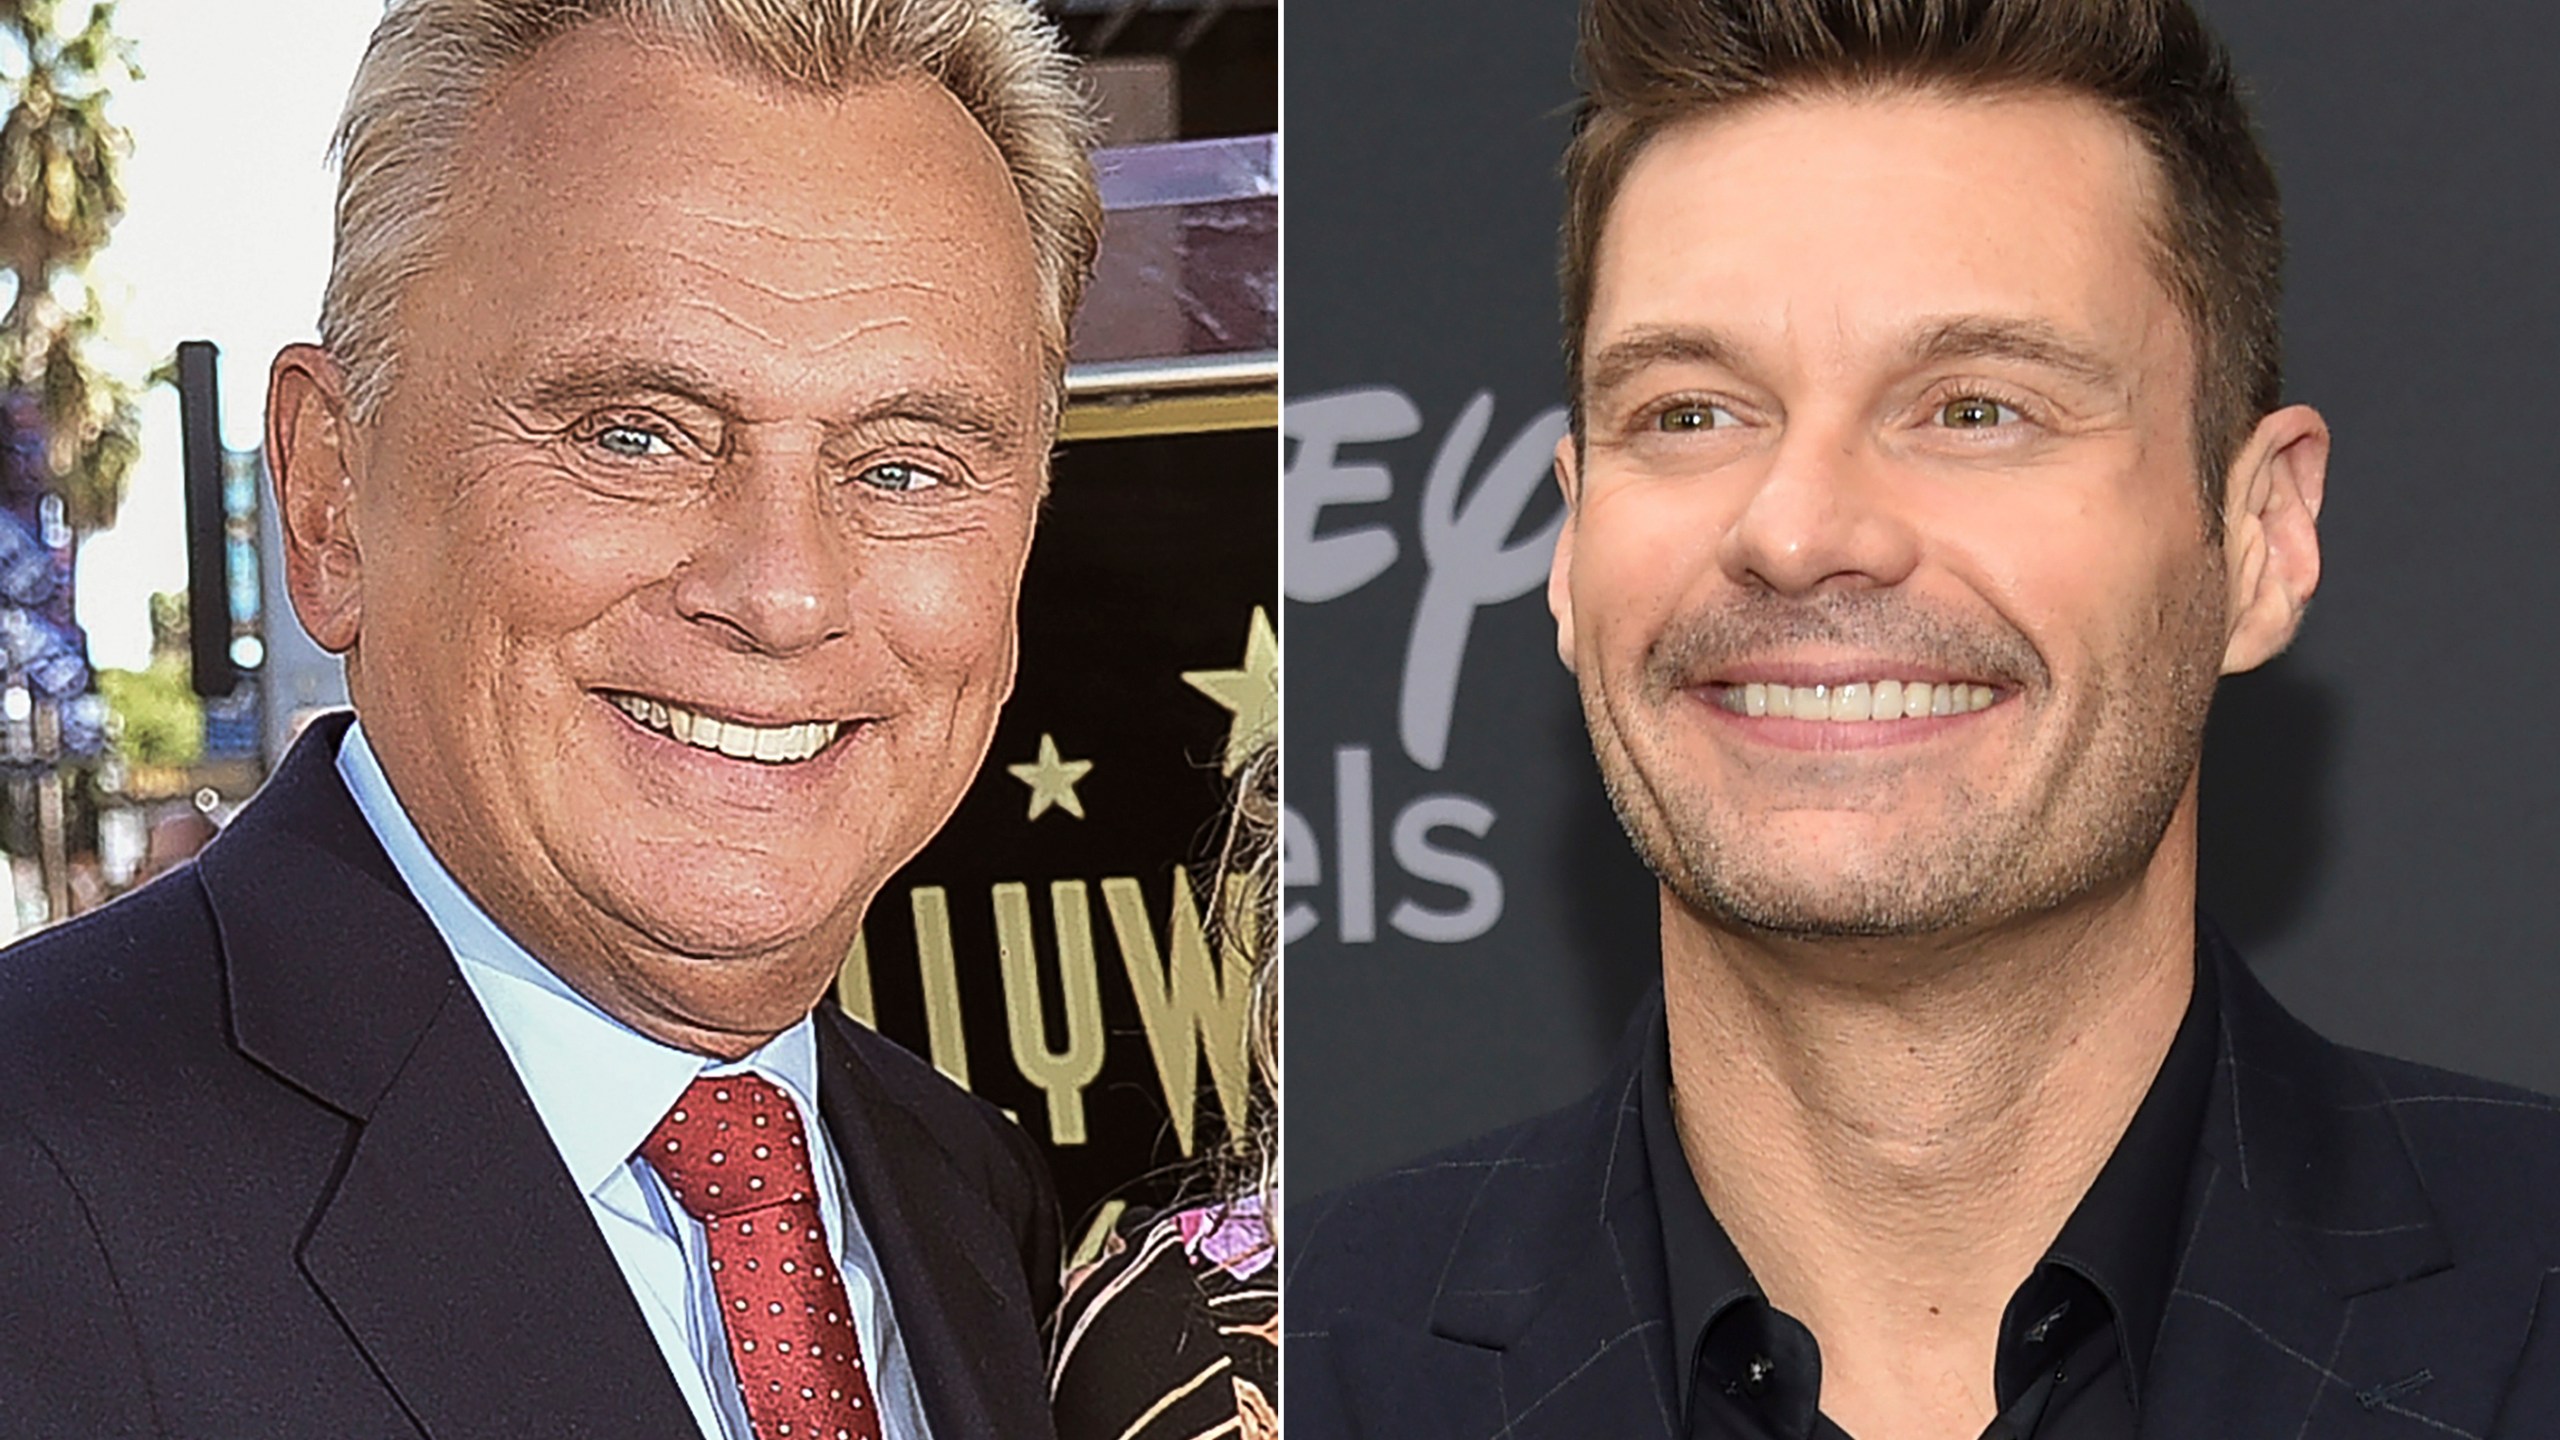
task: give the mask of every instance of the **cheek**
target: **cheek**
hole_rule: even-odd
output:
[[[1723,525],[1705,486],[1636,485],[1589,497],[1578,520],[1569,576],[1577,629],[1623,663],[1631,663],[1675,615],[1701,602],[1719,574],[1714,545]]]
[[[368,569],[386,568],[395,582],[395,611],[444,629],[456,639],[494,627],[516,635],[556,633],[592,618],[621,596],[671,573],[684,556],[684,518],[609,501],[561,481],[553,466],[510,447],[489,446],[478,452],[447,446],[445,468],[404,472],[386,486],[379,535],[367,534]]]
[[[2204,544],[2193,507],[2127,504],[2112,494],[2057,489],[2052,493],[2009,497],[2007,503],[1967,507],[1938,526],[1943,554],[1968,573],[1969,582],[2029,637],[2062,684],[2068,672],[2091,667],[2122,668],[2130,653],[2155,646],[2165,629],[2182,629],[2196,602],[2195,587],[2206,582]]]
[[[955,543],[922,547],[878,546],[855,580],[856,605],[868,608],[893,649],[924,671],[990,670],[1010,651],[1026,536],[1019,528],[1005,534],[983,532]]]
[[[575,677],[582,659],[593,661],[596,643],[608,637],[597,623],[640,592],[667,582],[681,566],[685,551],[681,526],[596,513],[572,500],[545,506],[528,506],[473,528],[481,542],[462,556],[462,564],[481,575],[480,582],[455,600],[470,611],[458,619],[493,638],[505,684],[528,698],[580,689]]]
[[[517,507],[482,527],[481,562],[509,576],[519,621],[573,625],[592,619],[629,594],[672,579],[683,567],[698,523],[689,511],[657,512],[617,506],[575,493]]]

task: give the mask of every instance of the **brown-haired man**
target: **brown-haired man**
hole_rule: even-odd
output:
[[[1563,259],[1575,427],[1556,457],[1569,508],[1548,592],[1613,802],[1661,882],[1662,998],[1589,1101],[1309,1206],[1291,1227],[1289,1379],[1292,1433],[1321,1437],[1750,1437],[1754,1440],[2551,1435],[2560,1431],[2560,1168],[2560,1117],[2540,1099],[2334,1047],[2289,1018],[2195,913],[2197,757],[2214,684],[2283,650],[2315,586],[2328,428],[2311,409],[2279,406],[2277,193],[2218,44],[2183,0],[1589,0]]]

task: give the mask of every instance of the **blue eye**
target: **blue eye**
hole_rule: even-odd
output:
[[[876,489],[893,493],[912,493],[945,484],[944,477],[931,470],[907,461],[886,461],[871,465],[858,472],[855,478],[864,484]]]
[[[674,448],[665,437],[640,427],[629,425],[610,425],[598,432],[594,443],[616,456],[629,459],[660,458],[674,454]]]

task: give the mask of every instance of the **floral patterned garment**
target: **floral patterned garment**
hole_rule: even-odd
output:
[[[1101,1259],[1069,1276],[1053,1342],[1051,1396],[1060,1440],[1277,1440],[1276,1392],[1278,1291],[1275,1250],[1258,1196],[1228,1204],[1177,1211],[1113,1234]]]

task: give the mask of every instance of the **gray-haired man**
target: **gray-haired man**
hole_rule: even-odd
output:
[[[200,863],[0,959],[0,1203],[15,1227],[0,1267],[0,1428],[14,1435],[953,1437],[1048,1434],[1037,1330],[1054,1289],[1057,1217],[1037,1155],[1016,1127],[820,1002],[875,890],[941,826],[976,770],[1014,672],[1013,610],[1053,437],[1066,331],[1099,225],[1081,110],[1050,31],[1017,0],[405,0],[377,31],[346,111],[336,254],[317,345],[275,360],[267,436],[297,613],[320,643],[346,654],[358,723],[321,722]]]

